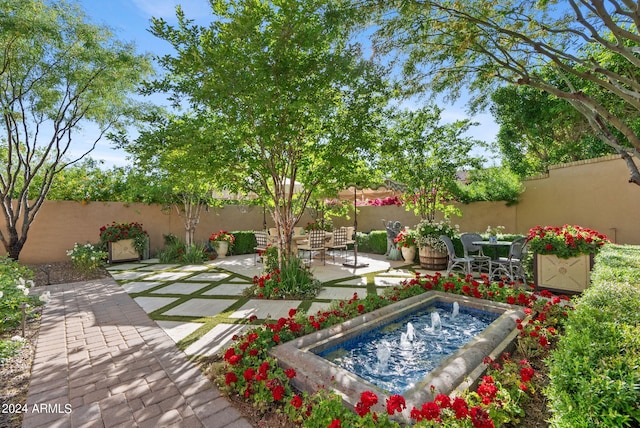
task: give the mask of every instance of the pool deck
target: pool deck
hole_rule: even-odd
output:
[[[154,261],[110,267],[113,279],[47,286],[38,291],[51,291],[51,301],[44,306],[23,422],[25,428],[46,427],[252,427],[188,357],[220,352],[233,335],[241,331],[241,321],[252,314],[265,318],[299,305],[301,301],[273,301],[243,298],[238,292],[248,285],[252,276],[261,272],[262,267],[253,263],[253,255],[221,258],[202,269],[194,266],[162,265]],[[361,260],[371,263],[369,267],[356,270],[328,261],[325,266],[315,260],[312,267],[317,278],[330,283],[308,310],[330,305],[330,300],[358,292],[367,294],[367,283],[360,275],[382,274],[375,277],[374,292],[407,277],[408,271],[394,268],[406,264],[401,261],[388,261],[382,256],[363,255]],[[209,328],[208,332],[183,351],[178,346],[181,340],[199,328]],[[212,329],[196,321],[204,316],[218,316],[227,312],[232,315]],[[155,321],[151,318],[182,316],[193,311],[194,322]]]

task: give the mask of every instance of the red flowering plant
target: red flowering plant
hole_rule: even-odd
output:
[[[598,252],[601,247],[610,241],[607,236],[594,230],[575,225],[565,225],[561,227],[553,226],[537,226],[530,229],[527,238],[529,249],[532,252],[544,255],[555,255],[560,258],[567,258],[576,256],[582,254],[594,254]]]
[[[134,222],[128,223],[119,223],[114,221],[110,224],[102,226],[99,230],[99,248],[103,251],[108,251],[108,244],[122,240],[133,239],[134,247],[138,254],[142,255],[145,251],[148,239],[148,233],[143,228],[141,223]]]
[[[417,246],[417,235],[415,231],[408,230],[404,229],[394,238],[394,243],[399,247],[408,247]]]
[[[210,242],[220,242],[224,241],[228,242],[230,247],[235,241],[235,236],[231,233],[227,231],[223,230],[220,230],[220,231],[212,233],[212,234],[209,239]]]

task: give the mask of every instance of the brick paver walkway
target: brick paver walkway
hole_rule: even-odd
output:
[[[252,427],[175,345],[168,335],[111,279],[89,282],[48,286],[53,299],[45,306],[38,339],[23,424],[25,428],[50,427]]]

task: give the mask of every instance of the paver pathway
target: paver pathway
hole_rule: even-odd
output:
[[[251,427],[200,371],[176,346],[174,342],[113,279],[79,283],[49,286],[52,298],[44,309],[36,350],[23,424],[25,428],[46,427]]]

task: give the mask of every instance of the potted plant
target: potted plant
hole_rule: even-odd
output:
[[[505,228],[504,226],[488,226],[486,232],[484,233],[487,233],[489,237],[489,241],[492,243],[496,243],[498,240],[498,235],[503,233]]]
[[[576,225],[565,225],[560,227],[556,226],[537,226],[530,229],[527,238],[529,250],[534,253],[534,282],[538,287],[542,287],[574,292],[581,292],[589,285],[590,277],[590,271],[593,265],[593,258],[602,246],[610,241],[605,235],[593,230]]]
[[[416,232],[412,230],[404,229],[394,238],[394,242],[400,250],[405,261],[409,262],[413,262],[415,258],[417,243],[416,241],[417,237]]]
[[[211,244],[215,249],[219,258],[225,257],[227,253],[230,249],[235,241],[235,236],[232,234],[224,230],[220,230],[218,233],[214,233],[210,236],[209,240]]]
[[[458,225],[452,226],[448,220],[437,222],[424,219],[416,227],[416,231],[417,237],[416,241],[419,248],[420,261],[420,265],[424,268],[431,270],[439,270],[446,269],[448,258],[446,246],[444,242],[440,239],[440,235],[446,235],[452,239],[458,234]]]
[[[149,239],[148,233],[144,230],[141,223],[134,222],[128,223],[119,223],[115,221],[108,225],[105,225],[100,228],[100,237],[99,246],[103,251],[107,251],[109,263],[127,261],[139,260],[145,257],[148,249]]]

